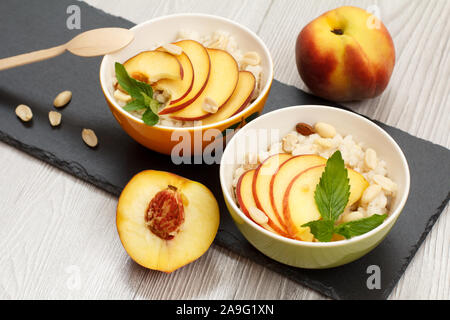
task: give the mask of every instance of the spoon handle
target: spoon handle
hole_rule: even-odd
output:
[[[47,49],[36,51],[15,56],[2,59],[0,59],[0,71],[3,70],[20,66],[27,64],[36,62],[44,60],[55,57],[63,53],[66,49],[66,44],[54,47]]]

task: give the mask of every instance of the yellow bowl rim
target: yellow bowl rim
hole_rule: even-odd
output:
[[[404,207],[408,198],[410,189],[410,170],[404,153],[395,141],[387,132],[371,121],[358,114],[342,109],[334,108],[329,106],[313,105],[297,105],[278,109],[265,114],[254,120],[254,122],[263,120],[264,118],[276,116],[276,114],[287,109],[292,111],[293,113],[300,108],[308,107],[311,108],[324,108],[328,109],[332,108],[338,112],[346,113],[351,116],[358,118],[381,133],[394,147],[401,158],[402,166],[406,173],[406,177],[405,192],[400,200],[398,207],[394,211],[390,213],[388,217],[381,225],[362,235],[354,237],[350,239],[341,240],[333,242],[309,242],[287,238],[269,231],[258,225],[245,215],[241,209],[237,205],[227,188],[224,181],[225,167],[220,163],[220,181],[222,192],[226,201],[245,223],[252,227],[257,231],[275,240],[283,242],[287,244],[294,245],[301,247],[318,248],[326,248],[346,246],[366,239],[379,232],[398,218]],[[238,136],[245,133],[245,127],[239,131],[229,140],[228,145],[231,145]],[[222,159],[226,156],[227,151],[226,147]]]
[[[256,100],[243,110],[230,118],[214,123],[206,125],[189,127],[174,127],[158,125],[152,127],[168,131],[186,131],[201,130],[219,127],[228,123],[231,123],[240,118],[244,113],[254,109],[270,91],[274,76],[274,69],[272,57],[267,47],[260,37],[248,28],[245,26],[229,19],[215,15],[195,13],[182,13],[180,14],[175,14],[162,16],[140,23],[129,29],[134,30],[143,26],[144,25],[149,24],[169,18],[184,17],[204,17],[219,20],[233,25],[241,29],[246,32],[256,40],[261,46],[269,58],[269,66],[268,68],[269,72],[266,84],[259,94]],[[103,93],[110,104],[119,112],[129,119],[137,123],[144,124],[144,122],[121,108],[115,100],[110,94],[103,81],[103,73],[105,69],[105,60],[110,55],[105,55],[102,60],[100,67],[100,83]]]

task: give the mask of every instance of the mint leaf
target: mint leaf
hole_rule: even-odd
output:
[[[316,188],[314,196],[316,205],[323,220],[312,221],[302,226],[303,227],[310,227],[311,232],[315,238],[322,242],[330,242],[335,231],[334,224],[344,210],[349,200],[350,192],[350,187],[347,168],[346,168],[340,151],[336,151],[327,161],[325,169]]]
[[[145,94],[150,97],[153,97],[153,88],[148,84],[144,82],[139,81],[131,77],[133,84],[141,90],[141,94]]]
[[[334,232],[343,236],[347,239],[349,239],[355,236],[361,235],[368,232],[382,224],[387,217],[385,213],[384,215],[373,215],[367,218],[362,219],[341,224],[335,227]]]
[[[312,221],[301,226],[304,227],[309,227],[312,233],[316,239],[322,242],[330,242],[334,233],[334,222],[330,220],[315,220],[317,221]]]
[[[158,114],[160,104],[157,100],[150,97],[147,94],[143,93],[142,94],[144,98],[145,105],[149,107],[151,109],[153,113]]]
[[[156,114],[158,114],[159,110],[160,103],[156,100],[154,99],[152,99],[149,104],[150,109]]]
[[[135,99],[142,100],[143,100],[143,98],[142,93],[141,95],[142,90],[139,84],[137,84],[138,81],[130,77],[127,72],[124,66],[116,61],[115,66],[115,71],[117,80],[120,85],[129,95]]]
[[[143,93],[149,97],[153,97],[153,88],[148,84],[144,82],[135,79],[129,76],[124,66],[116,61],[115,66],[116,77],[121,87],[131,95],[134,99],[144,100]]]
[[[123,107],[124,110],[129,112],[131,111],[135,111],[143,109],[146,109],[147,107],[142,101],[138,100],[133,100]]]
[[[154,126],[159,120],[159,116],[153,112],[150,108],[147,108],[142,117],[142,119],[145,124],[150,126]]]
[[[345,208],[349,200],[350,192],[350,187],[347,168],[346,168],[340,151],[336,151],[327,161],[326,166],[319,183],[316,188],[315,195],[315,201],[318,209],[321,215],[324,220],[336,221]]]
[[[310,227],[311,232],[315,238],[322,242],[330,242],[334,233],[342,235],[347,239],[366,233],[382,224],[388,215],[376,215],[358,220],[345,223],[335,226],[334,224],[344,210],[349,200],[350,192],[350,187],[348,175],[348,171],[346,168],[340,152],[336,151],[327,161],[326,166],[319,183],[316,187],[315,196],[315,201],[318,209],[323,219],[321,220],[312,221],[301,226],[304,227]]]
[[[115,66],[116,77],[119,84],[134,100],[128,103],[123,109],[129,112],[143,109],[147,109],[144,113],[142,117],[143,122],[148,125],[151,126],[155,125],[159,120],[158,112],[160,104],[157,100],[153,98],[153,90],[151,86],[144,82],[139,81],[129,76],[124,66],[116,61]]]

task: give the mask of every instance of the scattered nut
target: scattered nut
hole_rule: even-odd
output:
[[[244,172],[245,174],[246,170],[242,167],[238,167],[240,168],[236,169],[234,176],[234,177],[239,179]]]
[[[262,225],[266,225],[268,222],[268,218],[264,212],[263,212],[259,209],[255,207],[251,207],[250,209],[249,207],[249,214],[250,216],[253,220],[255,222],[258,224]]]
[[[332,147],[332,143],[329,139],[323,138],[318,138],[313,142],[316,144],[325,149],[328,149]]]
[[[305,123],[298,123],[296,126],[296,131],[300,134],[304,136],[308,136],[315,133],[314,129],[309,125]]]
[[[53,105],[58,108],[63,107],[69,103],[72,97],[72,92],[70,91],[64,91],[60,93],[59,93],[54,100]]]
[[[159,102],[163,104],[167,103],[170,99],[171,101],[171,95],[168,91],[164,90],[153,93],[155,94],[154,95],[154,98]]]
[[[219,107],[215,101],[212,98],[206,97],[204,101],[202,106],[203,110],[209,113],[213,114],[217,112],[219,108]]]
[[[245,164],[258,164],[258,155],[256,153],[252,152],[247,152],[249,153],[246,153],[244,161],[245,161]]]
[[[31,108],[26,105],[22,104],[21,104],[17,106],[15,110],[16,115],[24,122],[27,122],[31,120],[33,116]]]
[[[344,223],[353,221],[363,219],[364,217],[362,213],[358,211],[350,211],[350,212],[343,214],[342,217],[341,221]]]
[[[133,98],[129,95],[125,93],[119,89],[118,89],[114,91],[114,98],[119,101],[121,101],[127,103],[131,101],[132,99]]]
[[[322,122],[317,122],[314,127],[316,132],[323,138],[333,138],[336,134],[336,130],[332,125]]]
[[[180,47],[176,45],[169,43],[162,46],[167,52],[173,55],[177,55],[177,56],[182,54],[183,53],[183,49]]]
[[[374,200],[382,190],[381,186],[377,184],[373,184],[366,188],[361,198],[361,203],[363,204],[367,204]]]
[[[256,153],[250,152],[245,155],[243,169],[246,170],[250,170],[255,169],[258,165],[259,164],[258,160],[258,156]]]
[[[384,176],[380,175],[375,175],[373,178],[373,179],[377,184],[381,186],[381,188],[390,193],[392,193],[396,191],[397,187],[396,183],[395,183],[390,179]]]
[[[243,55],[242,62],[243,65],[250,65],[255,66],[260,64],[261,63],[261,59],[258,53],[256,52],[251,51],[249,52],[248,52]]]
[[[292,152],[294,149],[298,141],[297,135],[294,133],[290,133],[287,135],[282,139],[283,143],[283,150],[286,152]]]
[[[365,164],[369,169],[373,169],[372,170],[376,168],[378,162],[377,157],[376,151],[370,148],[369,148],[366,150],[364,162],[365,160]]]
[[[49,115],[49,119],[50,123],[53,127],[58,126],[60,125],[62,116],[61,113],[54,111],[50,111],[48,117]]]
[[[82,138],[83,140],[88,146],[93,148],[97,146],[98,142],[97,136],[96,135],[94,131],[90,129],[83,129],[82,132]]]

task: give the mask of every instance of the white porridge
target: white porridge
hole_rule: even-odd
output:
[[[203,35],[191,30],[181,30],[174,42],[185,40],[194,40],[198,42],[208,49],[219,49],[228,52],[235,60],[240,71],[248,71],[255,77],[256,83],[250,100],[245,107],[248,107],[259,95],[261,90],[263,71],[261,64],[261,58],[259,53],[251,51],[247,52],[242,52],[234,37],[225,31],[216,31],[211,34]],[[187,127],[198,126],[202,124],[201,120],[196,121],[180,120],[172,118],[170,113],[168,114],[159,115],[158,125],[174,127]],[[113,78],[114,98],[121,107],[125,107],[133,99],[129,94],[118,85],[116,77]],[[154,98],[160,103],[159,112],[171,102],[171,98],[170,93],[164,91],[154,90]],[[162,46],[167,52],[176,56],[182,53],[182,49],[173,44],[154,44],[152,51]],[[214,100],[212,103],[205,99],[203,109],[212,114],[217,113],[219,105],[214,107]],[[137,118],[141,119],[146,109],[128,111]]]
[[[244,173],[258,168],[262,162],[271,156],[284,153],[291,156],[306,155],[316,155],[327,159],[337,151],[340,151],[346,167],[354,170],[362,175],[367,182],[367,186],[359,199],[342,213],[336,223],[343,223],[362,219],[377,215],[389,214],[390,206],[396,194],[397,186],[387,175],[387,163],[378,157],[376,151],[360,141],[355,141],[352,135],[341,136],[332,125],[318,121],[313,127],[306,124],[299,124],[296,129],[284,136],[280,142],[273,143],[267,149],[258,153],[246,153],[245,158],[245,163],[236,168],[234,173],[233,186],[234,193],[236,196],[236,187],[241,177]],[[250,212],[249,217],[255,221]]]

